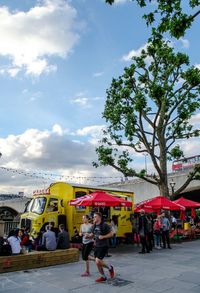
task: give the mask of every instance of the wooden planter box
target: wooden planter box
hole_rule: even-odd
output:
[[[75,248],[72,248],[63,250],[47,251],[36,251],[25,254],[9,256],[1,256],[0,259],[0,273],[10,272],[24,270],[37,268],[49,266],[53,266],[55,265],[68,263],[77,262],[79,261],[79,250]]]

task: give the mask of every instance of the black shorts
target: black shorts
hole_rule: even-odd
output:
[[[85,262],[86,261],[88,260],[88,256],[89,256],[93,248],[93,242],[91,242],[87,244],[83,244],[82,249],[82,258]]]
[[[108,252],[108,247],[95,247],[94,252],[94,257],[102,260],[107,254]]]

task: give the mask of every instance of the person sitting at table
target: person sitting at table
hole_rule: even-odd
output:
[[[30,251],[32,248],[32,244],[29,238],[29,236],[27,232],[23,229],[20,229],[19,232],[19,238],[21,239],[20,243],[21,247],[25,249],[26,250]]]
[[[74,234],[71,239],[71,242],[74,243],[82,243],[82,238],[79,234],[79,232],[76,226],[74,226]]]
[[[68,231],[65,230],[65,228],[64,224],[60,224],[59,226],[59,230],[60,232],[58,233],[57,244],[57,249],[66,249],[70,248],[70,244],[69,235]]]
[[[43,236],[42,232],[38,232],[36,237],[34,238],[33,239],[32,245],[34,250],[41,250],[42,244],[42,236]]]
[[[8,256],[12,254],[10,243],[9,245],[8,243],[4,238],[0,236],[0,256]]]
[[[15,230],[10,231],[9,236],[7,239],[7,240],[11,247],[12,253],[12,255],[17,255],[21,253],[22,249],[20,243],[21,240],[19,236],[19,229],[15,229]]]
[[[57,245],[55,232],[54,232],[50,230],[50,226],[48,224],[46,227],[46,231],[43,235],[42,241],[42,245],[41,249],[44,250],[46,250],[51,251],[56,250]]]

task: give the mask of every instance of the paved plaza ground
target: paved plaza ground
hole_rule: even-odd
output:
[[[91,265],[91,277],[79,277],[83,270],[83,261],[77,263],[62,265],[40,269],[2,274],[0,276],[0,292],[9,293],[39,292],[44,293],[59,293],[63,292],[80,293],[90,292],[99,293],[125,292],[136,293],[156,293],[164,292],[171,293],[200,293],[200,240],[190,242],[184,242],[172,245],[173,250],[155,250],[151,253],[142,255],[137,253],[139,249],[135,246],[129,245],[123,246],[111,251],[112,257],[104,259],[108,262],[112,263],[116,270],[116,280],[109,280],[103,284],[96,284],[94,279],[98,277],[97,270],[93,262]]]

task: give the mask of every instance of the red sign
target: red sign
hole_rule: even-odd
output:
[[[49,189],[45,189],[37,190],[33,191],[33,195],[45,195],[50,194],[50,189],[48,188]]]

